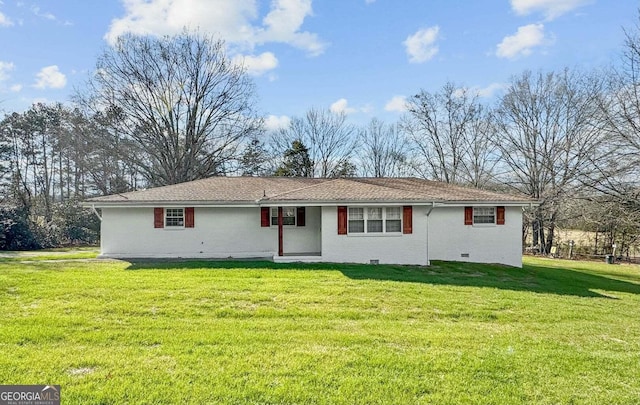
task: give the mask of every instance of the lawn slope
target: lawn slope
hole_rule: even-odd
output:
[[[513,403],[566,404],[638,403],[640,399],[640,267],[526,258],[525,268],[440,262],[428,267],[315,264],[276,264],[264,262],[177,262],[163,263],[111,261],[21,261],[0,258],[0,384],[61,384],[63,403],[117,404],[122,403],[346,404],[363,403],[509,404]]]

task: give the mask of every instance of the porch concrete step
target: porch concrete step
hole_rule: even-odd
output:
[[[311,254],[309,255],[287,255],[283,256],[273,255],[273,261],[277,263],[290,263],[301,262],[308,263],[319,262],[323,262],[322,257],[319,253],[318,255]]]

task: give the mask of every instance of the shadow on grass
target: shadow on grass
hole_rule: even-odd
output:
[[[338,271],[353,280],[372,280],[423,283],[427,284],[495,288],[508,290],[588,297],[616,298],[596,291],[600,291],[640,294],[640,284],[568,268],[557,268],[534,265],[525,265],[522,269],[505,266],[470,263],[433,261],[431,266],[374,265],[325,263],[277,263],[261,260],[241,261],[192,260],[178,261],[136,260],[129,262],[128,270],[237,269],[297,270]]]

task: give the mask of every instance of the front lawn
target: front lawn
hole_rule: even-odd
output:
[[[311,264],[276,264],[264,262],[208,262],[38,261],[21,262],[13,258],[0,258],[0,384],[61,384],[63,404],[159,403],[308,404],[525,403],[548,404],[634,404],[640,402],[640,266],[614,265],[527,258],[525,268],[439,262],[430,267]]]

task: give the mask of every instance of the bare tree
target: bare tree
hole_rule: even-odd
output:
[[[475,114],[469,119],[468,126],[463,141],[464,156],[461,163],[461,172],[460,177],[463,183],[470,185],[477,188],[486,188],[494,186],[496,170],[499,160],[499,151],[494,141],[493,136],[496,130],[494,114],[486,107],[477,103]]]
[[[512,79],[510,86],[500,101],[497,110],[497,132],[494,141],[500,151],[505,171],[501,177],[505,184],[513,190],[538,200],[542,203],[531,215],[534,245],[539,245],[543,252],[549,252],[553,242],[555,229],[562,202],[576,195],[580,184],[578,180],[584,171],[588,171],[591,160],[598,148],[601,133],[597,125],[597,114],[596,101],[601,89],[600,83],[595,76],[581,75],[566,70],[560,73],[525,73]]]
[[[330,111],[312,108],[306,114],[303,118],[293,118],[287,127],[276,132],[272,137],[272,145],[276,155],[283,156],[285,151],[290,148],[294,141],[299,141],[308,148],[308,154],[313,166],[312,177],[334,177],[344,175],[345,171],[353,172],[353,166],[351,160],[356,143],[355,134],[355,127],[346,123],[346,113],[334,113]]]
[[[120,131],[135,147],[129,157],[151,185],[172,184],[223,173],[228,162],[237,158],[240,141],[261,129],[262,121],[254,112],[254,87],[243,67],[231,63],[225,53],[224,42],[210,37],[185,32],[179,35],[161,37],[127,35],[120,37],[114,47],[106,49],[97,62],[96,74],[88,80],[87,93],[78,95],[79,102],[96,112],[117,108],[122,118],[115,131]]]
[[[593,169],[589,173],[586,184],[598,192],[607,196],[608,201],[616,202],[625,206],[627,210],[640,214],[640,78],[640,22],[633,31],[625,31],[625,41],[621,67],[608,72],[606,90],[598,100],[603,124],[602,130],[606,135],[608,142],[599,149],[599,155],[593,161]]]
[[[489,116],[479,103],[477,94],[468,89],[459,87],[449,81],[439,92],[430,93],[423,90],[408,101],[408,115],[404,118],[403,127],[411,139],[417,152],[416,170],[421,176],[450,183],[464,183],[478,186],[484,184],[490,177],[495,161],[493,147],[488,141],[488,132],[493,128],[488,120]]]
[[[377,177],[387,177],[400,176],[406,173],[408,164],[408,154],[409,144],[404,134],[400,129],[398,125],[388,125],[374,118],[370,122],[367,126],[360,131],[359,137],[360,153],[359,160],[362,174],[366,176]]]

